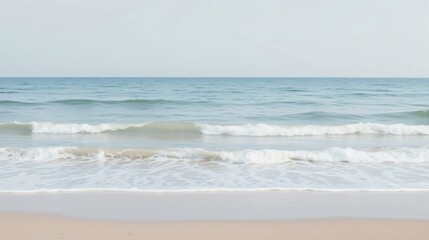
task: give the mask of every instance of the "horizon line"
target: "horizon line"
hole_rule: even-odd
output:
[[[212,78],[249,78],[260,79],[265,78],[278,79],[282,78],[297,79],[313,79],[317,78],[322,79],[320,78],[349,79],[429,79],[429,76],[425,77],[404,76],[396,77],[383,76],[383,77],[354,76],[337,76],[333,77],[327,76],[307,76],[309,77],[301,76],[244,76],[0,76],[0,79],[5,78],[23,78],[21,79],[28,78],[160,78],[158,79],[165,78],[183,78],[181,79],[190,78],[203,78],[207,79]]]

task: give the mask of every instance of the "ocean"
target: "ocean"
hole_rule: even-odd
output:
[[[229,191],[288,190],[341,191],[392,191],[429,190],[429,79],[313,78],[0,78],[0,192],[91,191],[89,190],[166,192],[173,191]]]

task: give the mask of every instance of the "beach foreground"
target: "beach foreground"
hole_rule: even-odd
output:
[[[318,220],[274,221],[192,221],[170,222],[125,222],[94,220],[83,220],[71,219],[35,214],[0,214],[0,230],[2,239],[44,239],[48,240],[61,239],[101,240],[120,239],[181,239],[185,240],[200,239],[245,239],[249,240],[256,239],[324,239],[328,240],[339,239],[375,239],[379,240],[410,239],[429,239],[429,221],[395,220],[344,219]]]
[[[126,192],[76,192],[0,194],[0,230],[2,239],[95,239],[187,239],[336,239],[429,239],[429,192],[364,192],[282,191],[232,191],[230,192],[170,192],[158,193]]]

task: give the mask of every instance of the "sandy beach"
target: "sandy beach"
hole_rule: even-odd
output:
[[[42,239],[50,240],[59,239],[69,240],[73,239],[90,240],[137,239],[177,239],[181,240],[214,239],[245,239],[249,240],[258,239],[292,239],[311,240],[318,239],[322,240],[345,239],[357,240],[368,239],[386,240],[405,239],[423,240],[429,238],[429,221],[375,220],[354,220],[346,219],[324,220],[278,221],[202,221],[170,222],[141,222],[143,223],[69,219],[35,214],[0,214],[0,230],[2,239],[15,239],[19,240]]]
[[[105,192],[0,194],[0,231],[4,239],[131,239],[286,239],[362,239],[429,239],[429,208],[426,203],[429,199],[429,192],[359,192],[263,191],[261,192],[233,192],[163,193],[155,193]]]

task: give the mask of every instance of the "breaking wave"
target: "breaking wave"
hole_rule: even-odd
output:
[[[14,123],[0,124],[0,129],[26,129],[30,131],[35,134],[68,134],[89,133],[93,134],[98,133],[109,131],[114,131],[123,130],[131,128],[136,128],[143,127],[146,123],[137,124],[121,124],[117,123],[109,124],[88,124],[66,123],[38,122],[24,123],[16,122]]]
[[[294,151],[267,149],[257,150],[249,149],[234,151],[212,151],[195,148],[163,149],[97,149],[70,147],[25,148],[0,148],[0,160],[30,160],[41,161],[64,160],[86,159],[95,160],[130,160],[175,161],[197,161],[208,162],[243,163],[269,164],[291,162],[295,161],[308,162],[337,162],[360,163],[414,163],[429,162],[429,146],[418,148],[412,148],[404,147],[398,148],[360,149],[334,147],[315,151]]]
[[[429,125],[416,125],[394,124],[389,125],[376,123],[358,123],[356,124],[351,124],[335,126],[308,125],[296,126],[285,126],[277,125],[257,124],[235,125],[224,126],[226,125],[216,125],[200,124],[201,130],[204,134],[223,135],[246,136],[310,136],[333,135],[362,134],[380,134],[403,135],[429,135]]]
[[[233,125],[218,125],[178,122],[160,122],[130,123],[128,124],[120,123],[89,124],[69,123],[37,122],[24,123],[16,122],[14,123],[8,123],[0,124],[0,130],[9,129],[26,129],[35,134],[83,134],[81,133],[94,134],[108,132],[132,131],[133,129],[161,131],[168,131],[172,132],[176,131],[193,133],[197,132],[206,135],[252,136],[256,137],[273,136],[286,137],[301,136],[343,135],[358,134],[378,134],[401,135],[429,135],[429,125],[382,124],[376,123],[360,123],[334,126],[324,125],[279,125],[257,124]]]

